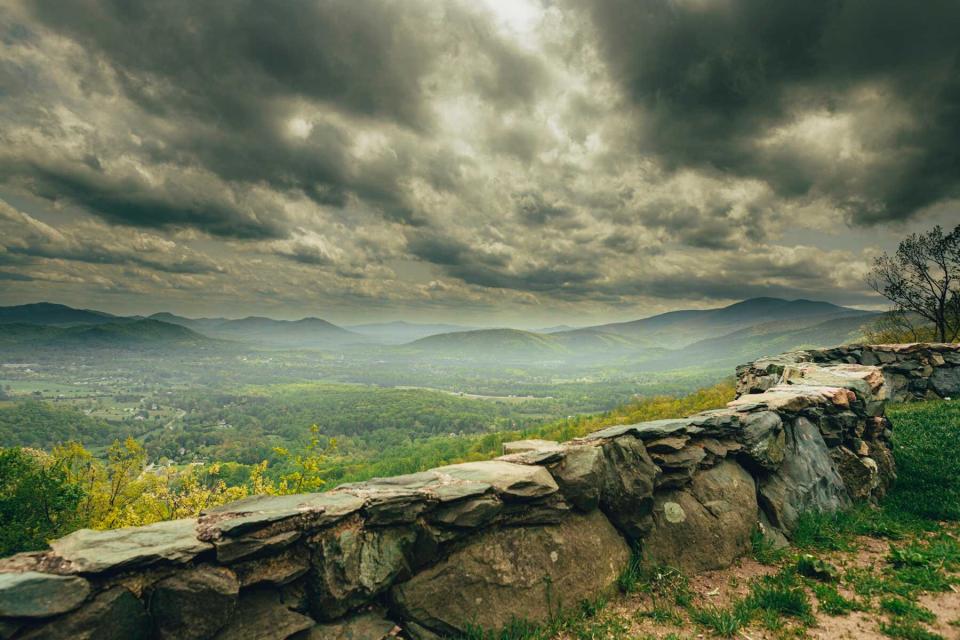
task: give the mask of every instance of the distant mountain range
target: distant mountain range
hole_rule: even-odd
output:
[[[475,327],[447,324],[430,324],[412,323],[404,321],[392,321],[388,322],[351,325],[345,328],[355,333],[384,344],[400,344],[407,343],[430,336],[440,334],[473,331]]]
[[[4,323],[0,331],[0,346],[26,346],[68,348],[121,348],[125,349],[212,346],[214,341],[185,327],[149,319],[128,320],[122,319],[118,322],[101,322],[93,324],[66,326],[19,323]]]
[[[506,361],[536,358],[541,360],[633,358],[679,366],[685,361],[738,361],[806,346],[828,346],[857,339],[863,325],[877,314],[816,301],[755,298],[717,309],[674,311],[638,320],[572,329],[562,326],[535,332],[507,328],[479,329],[447,324],[419,324],[400,321],[356,325],[344,328],[314,316],[294,321],[252,316],[241,319],[213,318],[190,318],[163,312],[144,318],[137,316],[125,317],[48,303],[0,307],[0,345],[24,344],[78,346],[200,345],[223,340],[275,348],[378,348],[408,356],[463,358]]]

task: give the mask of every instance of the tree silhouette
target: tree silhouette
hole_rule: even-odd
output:
[[[894,255],[884,254],[876,259],[867,279],[868,285],[893,303],[892,316],[903,322],[912,323],[917,316],[933,326],[936,336],[941,342],[955,342],[960,332],[960,225],[947,235],[939,225],[924,234],[913,234],[901,241]]]

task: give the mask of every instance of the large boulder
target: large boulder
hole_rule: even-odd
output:
[[[161,562],[185,563],[214,546],[198,539],[196,533],[196,519],[181,519],[137,527],[129,527],[102,531],[87,529],[79,530],[50,543],[54,553],[65,561],[67,568],[79,573],[96,573],[112,570],[129,569]]]
[[[681,569],[689,573],[726,567],[738,557],[749,551],[751,533],[758,519],[755,483],[751,475],[735,462],[725,461],[710,469],[695,474],[688,488],[657,495],[653,512],[654,527],[643,541],[643,550],[649,561]]]
[[[786,439],[787,453],[783,462],[776,471],[761,479],[759,483],[759,501],[771,523],[789,535],[793,530],[801,513],[808,510],[826,512],[831,512],[848,507],[850,503],[849,494],[831,459],[829,451],[817,426],[804,417],[799,417],[786,426]]]
[[[418,537],[416,530],[409,528],[364,529],[359,523],[346,523],[334,530],[321,533],[313,545],[314,553],[308,577],[308,599],[311,612],[319,620],[334,619],[365,603],[386,589],[396,580],[409,572],[409,556]]]
[[[602,444],[604,458],[600,486],[600,508],[617,528],[631,540],[638,540],[646,534],[652,524],[653,491],[655,482],[660,471],[647,453],[643,443],[638,437],[620,436]]]
[[[398,610],[404,618],[434,633],[452,635],[464,634],[470,624],[487,629],[499,629],[515,618],[541,622],[563,609],[574,607],[581,601],[597,598],[613,585],[630,558],[630,550],[626,543],[602,513],[595,511],[585,515],[572,514],[557,525],[507,528],[486,532],[433,567],[394,587],[392,596]]]
[[[76,608],[87,598],[91,590],[88,582],[83,578],[72,576],[62,576],[31,571],[0,574],[0,617],[47,617],[68,612]]]
[[[80,608],[39,628],[23,633],[17,639],[30,640],[146,640],[151,637],[149,618],[140,600],[124,587],[115,586],[97,595],[92,601]]]
[[[221,567],[208,566],[178,572],[158,582],[153,588],[149,598],[149,610],[155,624],[157,637],[164,640],[201,640],[210,637],[226,624],[233,615],[239,592],[239,581],[232,571]]]

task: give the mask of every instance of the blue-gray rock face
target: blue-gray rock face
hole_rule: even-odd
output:
[[[799,417],[786,426],[786,456],[777,471],[759,481],[759,501],[771,523],[787,533],[794,529],[801,513],[810,510],[830,512],[850,506],[850,498],[843,481],[832,462],[829,451],[817,427],[805,417]]]

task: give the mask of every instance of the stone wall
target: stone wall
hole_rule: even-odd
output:
[[[251,497],[204,512],[199,518],[110,531],[81,530],[51,543],[50,550],[0,559],[0,638],[288,638],[375,640],[397,634],[418,640],[459,635],[470,625],[496,629],[515,617],[539,621],[613,588],[635,545],[653,562],[677,566],[689,572],[723,567],[748,550],[755,526],[777,541],[789,536],[804,509],[832,510],[883,495],[894,475],[889,422],[883,417],[886,383],[894,370],[856,364],[816,364],[812,355],[775,365],[758,363],[741,371],[745,392],[727,407],[684,418],[614,426],[563,444],[541,441],[512,443],[500,459],[447,466],[415,474],[346,485],[326,493]],[[847,350],[844,357],[863,359],[889,352],[901,373],[908,361],[957,364],[956,351],[935,346]],[[920,376],[936,389],[941,378],[921,367]]]
[[[739,394],[760,392],[776,384],[784,373],[785,368],[805,363],[834,364],[855,364],[881,367],[886,380],[887,392],[891,400],[901,401],[956,397],[960,396],[960,344],[928,343],[911,344],[851,345],[825,349],[815,349],[792,352],[759,360],[737,367],[738,390]]]

